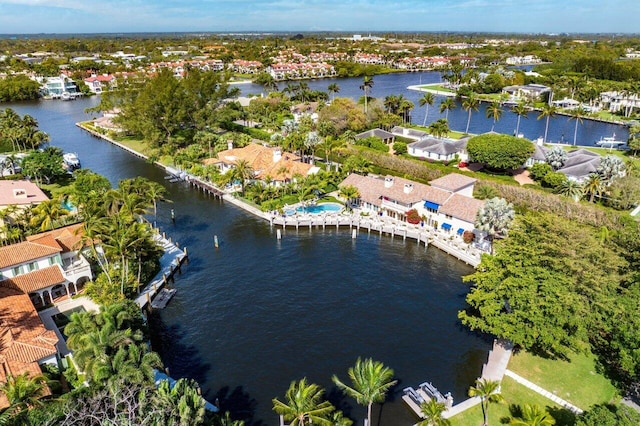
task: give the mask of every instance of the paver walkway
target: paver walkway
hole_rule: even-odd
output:
[[[564,407],[568,409],[577,414],[581,414],[583,410],[579,408],[565,400],[533,383],[513,372],[507,369],[505,372],[505,375],[513,379],[517,382],[534,391],[546,397],[559,405]]]

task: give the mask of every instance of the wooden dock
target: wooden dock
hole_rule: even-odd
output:
[[[151,303],[151,307],[155,309],[164,309],[167,305],[176,292],[176,289],[162,288],[156,295],[153,299]]]

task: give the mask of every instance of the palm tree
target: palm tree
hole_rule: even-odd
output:
[[[242,420],[233,420],[229,411],[225,411],[224,415],[221,414],[217,416],[214,420],[213,425],[216,426],[244,426],[245,422]]]
[[[486,109],[486,118],[493,118],[493,123],[491,131],[493,131],[496,123],[501,117],[503,115],[504,111],[499,101],[494,101],[489,104]]]
[[[352,201],[352,200],[356,199],[360,196],[359,191],[355,186],[350,185],[346,185],[341,187],[340,188],[339,193],[341,197],[345,198],[346,199],[348,204],[350,205]]]
[[[601,195],[604,191],[605,186],[602,178],[600,174],[596,173],[590,173],[583,182],[583,189],[585,194],[589,196],[589,202],[594,202],[595,197]]]
[[[472,92],[470,95],[463,100],[462,105],[463,109],[468,112],[468,119],[466,127],[465,133],[468,134],[471,117],[473,111],[478,111],[480,102],[478,99]]]
[[[31,377],[26,373],[17,376],[7,375],[6,382],[0,385],[0,392],[4,394],[9,402],[9,406],[2,414],[1,420],[13,421],[11,424],[29,425],[28,410],[37,405],[42,405],[40,399],[48,389],[45,377],[41,375]]]
[[[425,92],[419,101],[419,106],[422,106],[421,107],[426,105],[426,109],[425,116],[423,122],[423,127],[426,126],[426,122],[428,117],[429,110],[429,106],[433,105],[435,101],[435,98],[433,94],[429,92]]]
[[[449,134],[450,129],[448,123],[446,119],[439,119],[431,123],[428,127],[428,131],[432,134],[437,137],[443,137]]]
[[[335,97],[335,93],[338,93],[340,90],[340,88],[338,84],[336,83],[332,83],[328,85],[327,89],[329,93],[330,93],[332,97],[332,101],[333,101]]]
[[[407,123],[410,122],[410,112],[414,107],[414,103],[407,99],[402,95],[399,95],[399,111],[402,117],[403,123]]]
[[[446,98],[440,102],[439,112],[441,113],[445,112],[445,117],[448,121],[448,114],[450,110],[455,109],[456,105],[454,98],[450,97]]]
[[[206,411],[205,408],[205,401],[199,393],[198,385],[195,381],[188,379],[179,379],[172,387],[168,380],[162,380],[157,389],[153,394],[150,402],[152,409],[154,424],[160,424],[170,426],[176,426],[189,425],[196,426],[205,424]]]
[[[572,179],[565,179],[562,183],[556,190],[556,193],[574,199],[576,202],[580,200],[584,194],[584,189],[582,184]]]
[[[239,181],[242,187],[242,191],[244,192],[244,188],[245,182],[249,180],[254,178],[254,171],[247,160],[240,159],[236,161],[236,162],[232,171],[232,178],[233,178]]]
[[[517,114],[518,118],[517,119],[517,124],[515,132],[515,136],[519,135],[519,131],[520,121],[523,116],[526,120],[528,117],[527,113],[529,109],[525,101],[519,101],[518,103],[511,108],[511,111],[516,114]]]
[[[447,419],[443,418],[442,414],[446,411],[446,407],[444,403],[436,401],[435,399],[429,399],[429,401],[425,402],[420,405],[421,412],[424,418],[425,419],[421,421],[416,425],[421,426],[448,426],[452,423]]]
[[[583,118],[586,114],[586,113],[585,109],[581,106],[577,107],[579,108],[574,109],[571,113],[569,120],[575,120],[574,136],[574,140],[573,144],[575,147],[577,140],[577,133],[578,125],[583,122]]]
[[[483,416],[483,426],[488,426],[488,408],[490,403],[498,403],[503,401],[503,397],[500,393],[500,383],[497,381],[492,381],[484,379],[477,379],[475,385],[469,389],[468,393],[470,397],[479,397],[481,400],[481,405]]]
[[[511,419],[509,423],[510,426],[551,426],[555,425],[555,419],[544,409],[537,405],[533,405],[525,404],[522,408],[522,415],[518,418]]]
[[[368,111],[367,103],[368,101],[368,95],[372,88],[374,84],[374,82],[372,78],[366,75],[363,79],[363,83],[364,84],[360,85],[360,90],[364,90],[364,109],[365,115]]]
[[[480,185],[475,187],[473,194],[474,198],[481,200],[494,198],[499,196],[498,191],[494,187],[487,185]]]
[[[31,226],[38,228],[42,231],[50,230],[54,229],[54,225],[63,217],[69,214],[69,211],[62,206],[60,198],[53,199],[44,201],[33,208],[34,215],[30,221]]]
[[[550,118],[554,117],[557,112],[557,107],[551,104],[545,103],[537,118],[538,120],[546,117],[545,133],[544,134],[543,142],[546,142],[547,138],[549,122]]]
[[[286,402],[282,402],[276,398],[272,399],[273,405],[273,409],[277,414],[282,415],[285,421],[289,422],[289,426],[305,426],[313,423],[322,426],[332,426],[332,422],[328,418],[334,410],[333,404],[323,400],[323,396],[324,390],[316,384],[311,383],[307,383],[306,377],[297,382],[295,380],[291,383],[285,395]]]
[[[352,386],[345,385],[335,374],[332,379],[336,386],[348,395],[356,400],[358,404],[367,405],[367,426],[371,425],[371,409],[374,402],[379,403],[384,402],[388,390],[398,382],[392,379],[394,374],[393,370],[384,366],[382,362],[374,361],[370,358],[365,359],[364,361],[358,358],[354,366],[347,371],[352,383]]]

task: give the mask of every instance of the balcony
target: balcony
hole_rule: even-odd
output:
[[[85,277],[93,278],[89,262],[83,258],[76,258],[74,259],[64,259],[62,267],[63,274],[68,281],[76,283],[80,278]]]

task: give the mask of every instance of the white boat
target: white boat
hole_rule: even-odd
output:
[[[80,161],[76,153],[66,153],[64,154],[63,155],[63,161],[65,166],[70,170],[74,170],[81,167]]]
[[[600,137],[602,138],[594,143],[598,146],[607,147],[617,147],[621,145],[625,145],[628,143],[625,141],[617,140],[616,137],[615,133],[610,137]]]

